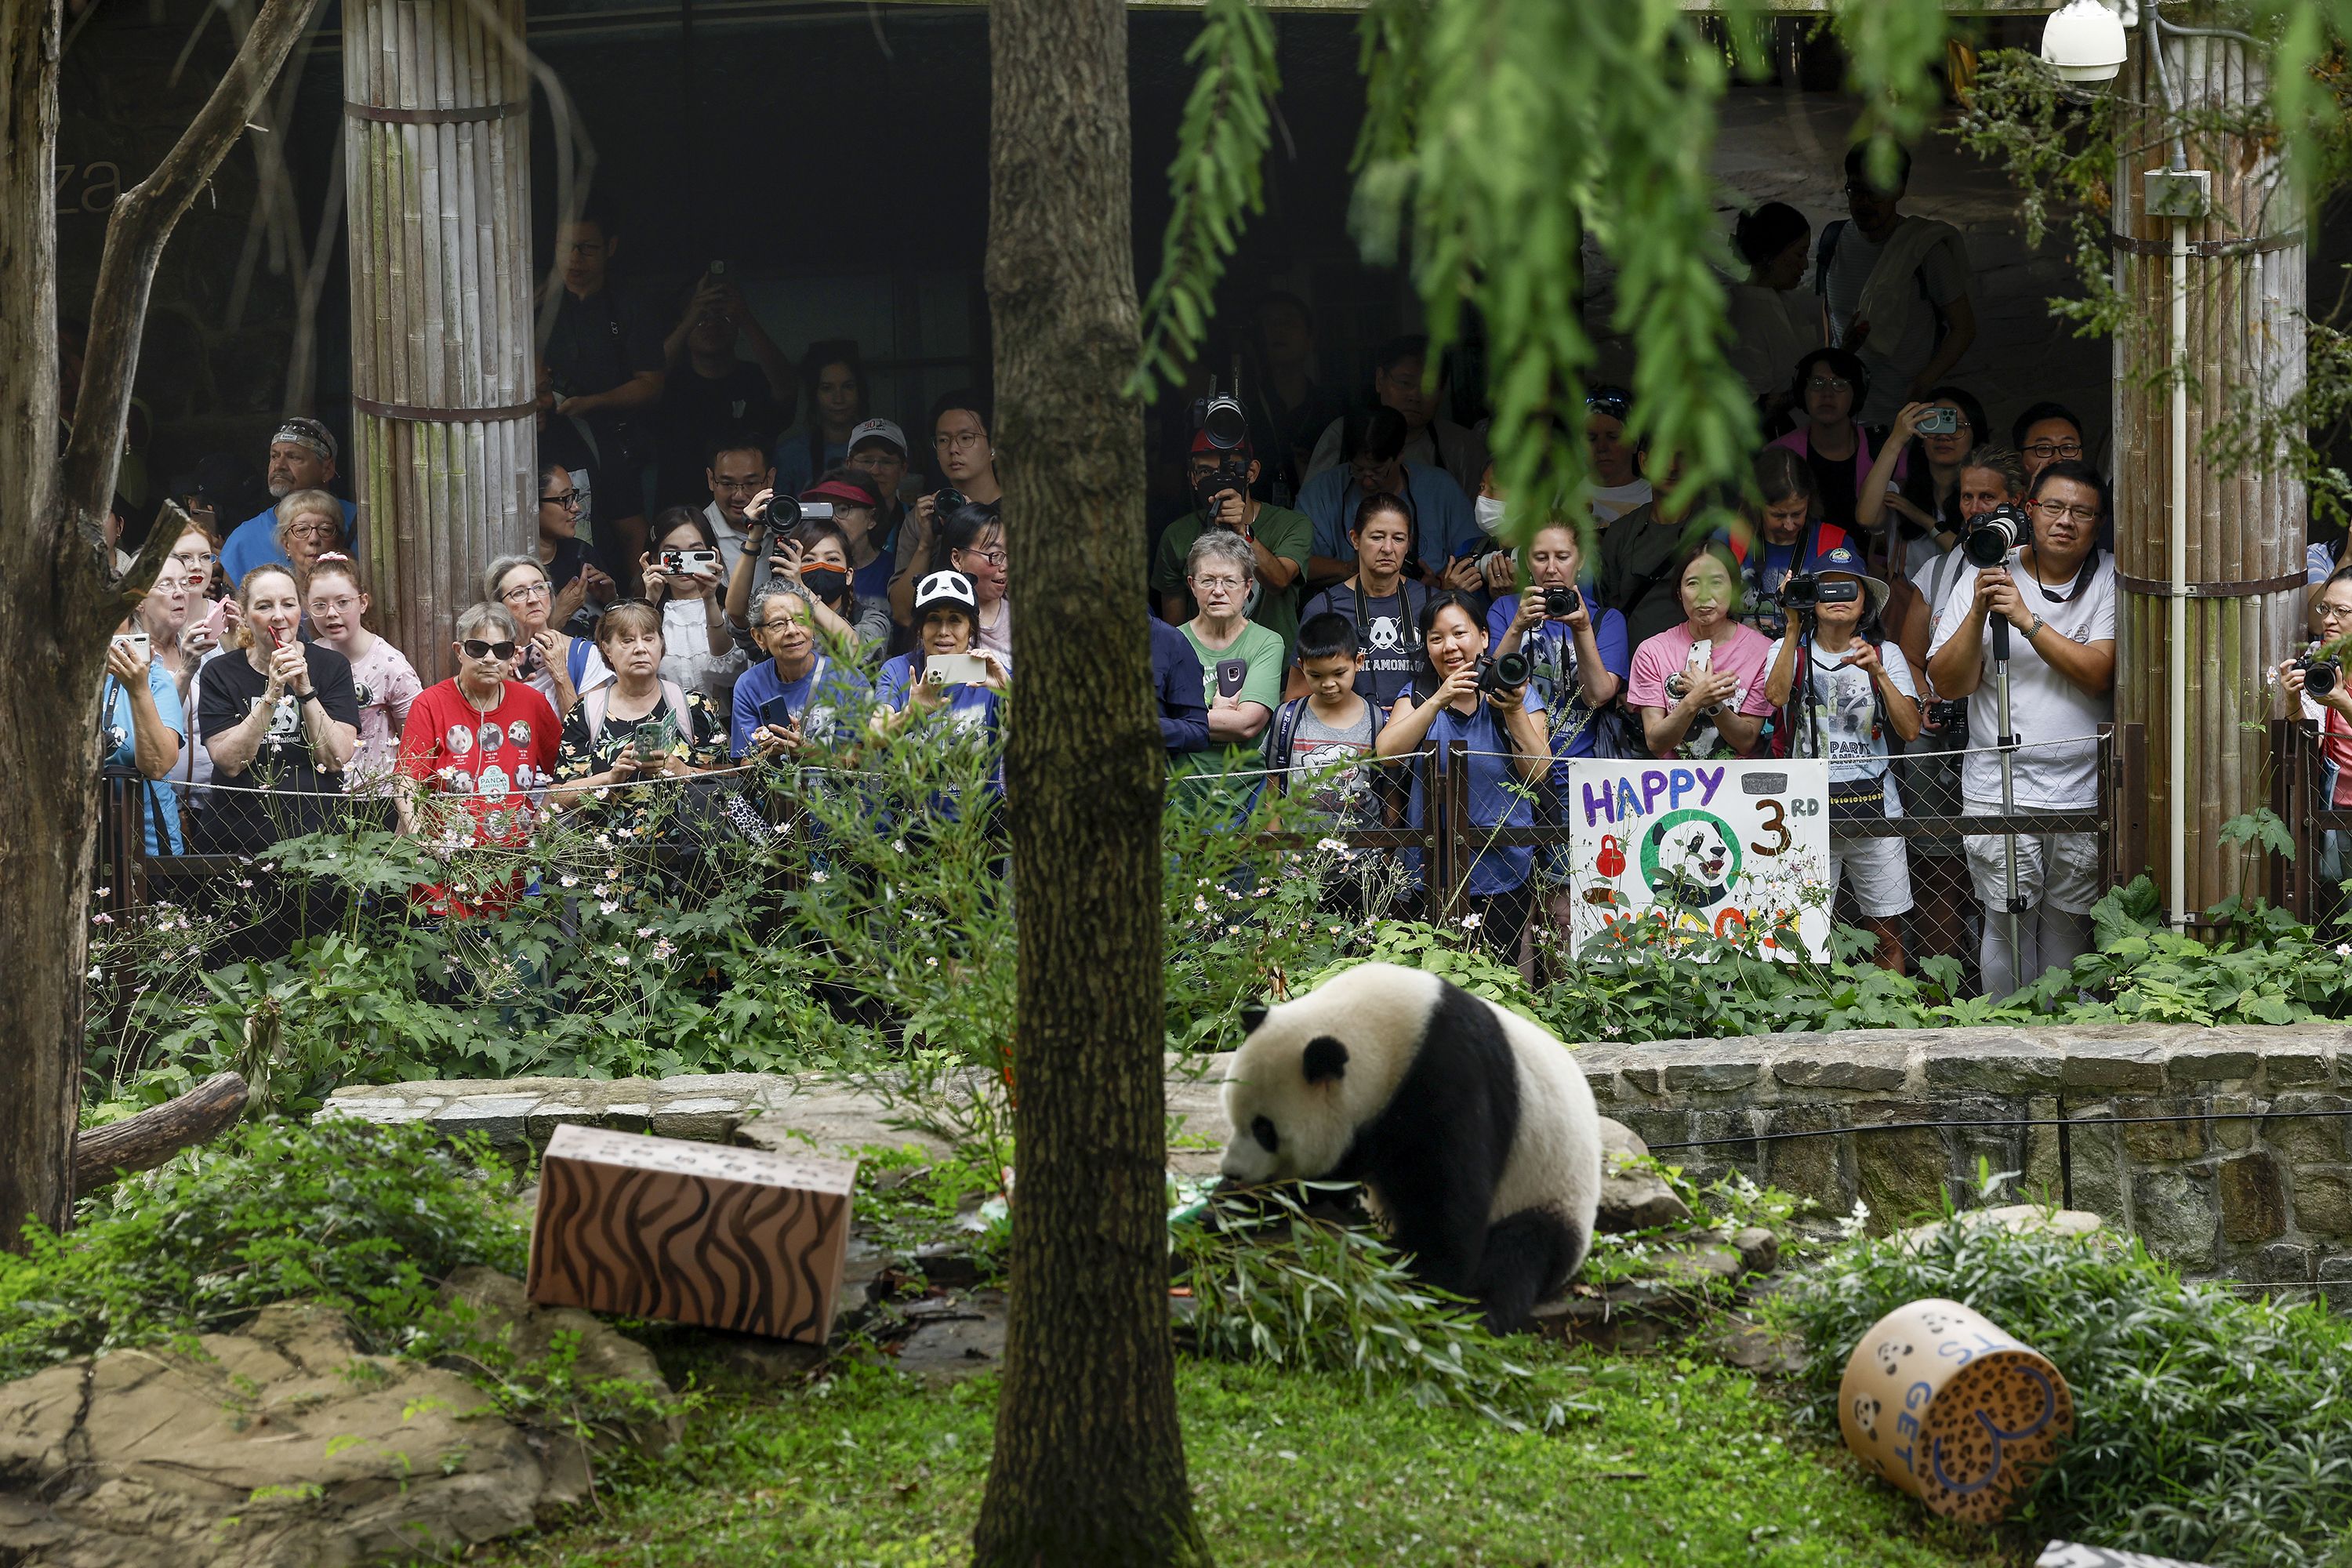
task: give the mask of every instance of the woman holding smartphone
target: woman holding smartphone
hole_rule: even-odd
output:
[[[198,725],[214,768],[212,796],[198,819],[204,826],[200,852],[257,854],[282,838],[319,830],[331,821],[331,798],[341,793],[343,773],[357,750],[360,717],[350,662],[331,648],[298,640],[304,609],[296,579],[289,569],[270,563],[248,572],[236,595],[238,627],[234,643],[242,657],[226,652],[205,669]]]
[[[184,851],[175,792],[158,784],[172,773],[183,748],[185,724],[179,691],[163,662],[154,653],[152,637],[135,612],[115,634],[108,656],[100,708],[106,718],[107,752],[101,764],[110,771],[134,771],[142,782],[145,853],[150,858]],[[185,599],[184,587],[165,574],[149,597],[166,591]]]
[[[646,602],[658,613],[664,649],[660,673],[664,679],[698,696],[719,714],[723,730],[735,683],[749,661],[729,629],[719,592],[724,559],[710,522],[702,512],[682,506],[666,509],[654,521],[655,553],[639,559]],[[600,625],[595,639],[598,651],[611,663]]]
[[[892,658],[882,667],[876,690],[877,707],[869,726],[886,739],[902,731],[910,722],[945,711],[958,726],[979,726],[993,736],[998,731],[1001,698],[1009,681],[1000,658],[992,650],[974,650],[979,612],[976,591],[970,579],[956,572],[939,572],[918,584],[913,603],[917,619],[916,650]]]
[[[597,625],[597,647],[615,678],[583,699],[563,721],[554,775],[553,801],[561,807],[595,806],[624,826],[641,826],[673,798],[650,780],[684,777],[725,763],[725,728],[703,694],[665,674],[665,618],[648,604],[624,600],[608,610]]]

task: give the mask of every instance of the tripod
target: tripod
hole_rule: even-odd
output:
[[[2020,741],[2012,731],[2010,686],[2011,624],[2006,617],[1996,613],[1990,618],[1991,644],[1995,660],[1995,683],[1999,732],[1996,743],[2000,763],[2002,812],[2005,818],[2014,812],[2012,754]],[[2014,832],[2005,832],[2007,890],[2006,910],[2013,976],[2022,977],[2021,916],[2025,903],[2019,894],[2017,846]]]

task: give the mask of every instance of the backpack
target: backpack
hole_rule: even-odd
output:
[[[1286,795],[1295,751],[1296,731],[1311,698],[1298,697],[1284,702],[1276,714],[1265,752],[1270,780],[1278,794]],[[1370,742],[1374,746],[1387,721],[1387,716],[1378,702],[1366,696],[1364,700],[1371,716]]]

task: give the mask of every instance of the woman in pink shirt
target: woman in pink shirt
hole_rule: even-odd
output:
[[[399,752],[401,736],[411,705],[422,690],[420,679],[404,654],[362,624],[371,601],[360,584],[356,566],[345,554],[320,553],[311,569],[304,604],[319,643],[343,655],[351,663],[360,713],[358,749],[345,772],[345,793],[355,796],[389,795]]]
[[[1735,618],[1741,574],[1727,545],[1718,541],[1706,542],[1685,552],[1675,571],[1685,622],[1643,641],[1633,655],[1626,700],[1641,715],[1649,752],[1661,759],[1748,755],[1757,750],[1771,706],[1764,691],[1765,665],[1772,641]]]

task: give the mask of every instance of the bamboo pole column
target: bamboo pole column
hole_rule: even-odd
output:
[[[2116,337],[2114,392],[2118,609],[2117,719],[2146,725],[2149,872],[2167,883],[2172,727],[2185,729],[2186,905],[2194,913],[2242,890],[2247,853],[2220,840],[2226,821],[2268,803],[2270,696],[2264,676],[2303,637],[2305,500],[2301,482],[2262,464],[2226,477],[2201,452],[2208,433],[2291,397],[2303,384],[2306,265],[2301,210],[2292,205],[2274,144],[2213,128],[2250,121],[2264,91],[2261,64],[2226,37],[2165,36],[2146,24],[2136,30],[2125,80],[2143,105],[2159,101],[2148,50],[2159,47],[2174,111],[2189,115],[2186,165],[2211,173],[2211,209],[2189,223],[2185,367],[2189,387],[2186,645],[2172,647],[2168,624],[2172,575],[2169,342],[2172,219],[2148,213],[2143,174],[2168,165],[2170,128],[2151,112],[2126,127],[2113,194],[2116,285],[2133,307],[2130,331]],[[2169,683],[2175,661],[2186,667],[2187,706],[2171,711]]]
[[[427,682],[452,672],[448,652],[457,612],[479,596],[479,572],[496,554],[530,551],[536,542],[535,437],[528,147],[529,96],[522,0],[344,0],[347,191],[352,308],[352,456],[362,542],[382,631],[409,655]]]

